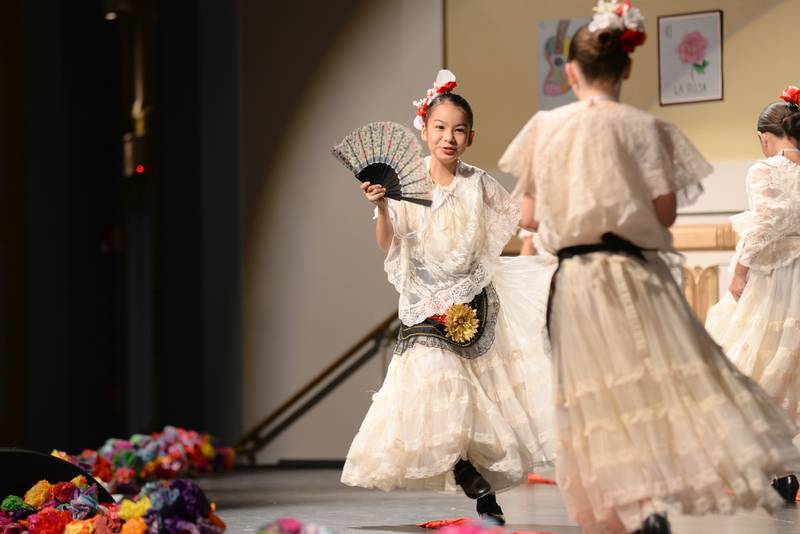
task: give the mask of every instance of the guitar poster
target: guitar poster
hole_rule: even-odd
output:
[[[590,17],[577,18],[548,21],[538,21],[537,42],[537,77],[538,109],[543,110],[551,109],[577,100],[569,87],[564,70],[564,66],[567,60],[570,41],[575,32],[583,25],[591,21]]]

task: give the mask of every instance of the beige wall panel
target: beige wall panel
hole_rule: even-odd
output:
[[[779,95],[783,86],[800,83],[800,54],[795,53],[797,40],[796,25],[800,8],[799,0],[669,0],[641,0],[636,3],[645,15],[649,40],[633,54],[633,77],[623,85],[622,100],[681,126],[710,161],[746,159],[751,160],[760,157],[755,136],[755,121],[760,110]],[[587,0],[562,0],[555,2],[536,0],[446,0],[446,64],[458,75],[462,92],[475,107],[478,141],[465,158],[483,168],[492,169],[511,138],[537,109],[535,62],[543,60],[535,48],[537,21],[590,15],[594,2]],[[724,101],[661,107],[658,100],[657,16],[716,9],[723,10]]]

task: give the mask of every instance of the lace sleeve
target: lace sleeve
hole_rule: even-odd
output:
[[[652,198],[675,192],[679,208],[694,202],[703,192],[701,180],[711,174],[713,168],[705,159],[689,139],[676,126],[656,119],[653,126],[643,137],[644,145],[641,158],[645,180]]]
[[[754,263],[771,264],[775,262],[764,256],[773,256],[772,245],[784,236],[790,233],[800,225],[800,218],[790,196],[785,193],[776,179],[775,169],[766,162],[762,161],[752,166],[747,175],[747,181],[750,204],[749,210],[732,218],[733,229],[739,234],[741,241],[739,263],[749,267]]]
[[[533,155],[537,138],[538,125],[544,112],[537,112],[528,122],[511,142],[497,164],[501,170],[517,177],[518,181],[512,193],[513,198],[518,198],[526,194],[535,194]]]
[[[501,254],[505,246],[516,231],[519,222],[520,212],[518,204],[501,184],[485,172],[482,177],[483,201],[486,209],[485,226],[486,244],[482,256],[493,259]]]

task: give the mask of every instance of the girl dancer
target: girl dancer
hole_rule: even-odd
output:
[[[770,104],[760,114],[756,128],[765,159],[752,166],[747,175],[747,186],[750,209],[732,218],[733,225],[740,237],[734,261],[735,266],[728,294],[709,311],[706,327],[741,371],[751,377],[781,406],[795,422],[800,423],[800,293],[800,150],[797,146],[800,138],[800,88],[790,87],[783,91],[782,101]],[[773,484],[788,502],[794,501],[798,487],[797,478],[792,475],[774,480]]]
[[[730,512],[740,507],[781,505],[781,499],[770,486],[771,477],[800,461],[800,454],[790,441],[796,430],[758,386],[737,371],[695,318],[657,251],[672,251],[669,227],[675,220],[676,205],[690,202],[701,192],[700,179],[711,172],[710,166],[677,128],[618,101],[621,83],[631,72],[630,52],[644,40],[642,16],[629,2],[599,1],[592,23],[578,30],[571,43],[566,74],[580,101],[535,115],[506,150],[500,167],[521,177],[516,192],[535,197],[535,214],[543,247],[557,253],[560,261],[550,302],[549,329],[552,341],[558,441],[556,476],[571,516],[588,532],[670,532],[665,503],[676,503],[685,513]]]
[[[545,297],[555,262],[532,257],[502,259],[498,257],[519,223],[519,209],[505,190],[486,172],[460,160],[475,138],[472,109],[464,98],[451,92],[456,84],[452,73],[442,70],[428,96],[419,102],[416,124],[431,153],[425,161],[433,188],[433,207],[386,200],[382,187],[366,183],[361,186],[367,199],[376,205],[376,241],[387,254],[384,268],[400,296],[398,313],[403,324],[384,384],[373,398],[373,402],[351,446],[342,475],[344,484],[389,490],[397,488],[447,490],[459,485],[469,498],[477,499],[477,513],[503,524],[505,518],[493,494],[522,482],[533,467],[552,461],[553,435],[549,363],[543,348]]]

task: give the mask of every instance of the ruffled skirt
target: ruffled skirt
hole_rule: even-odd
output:
[[[796,423],[800,424],[800,257],[789,264],[767,273],[751,270],[744,291],[738,303],[729,292],[708,313],[706,328],[740,370],[759,384],[773,400],[781,406]]]
[[[791,444],[796,428],[753,381],[739,373],[696,320],[663,260],[649,253],[646,264],[625,256],[595,253],[564,260],[557,276],[557,289],[552,304],[551,328],[556,394],[556,417],[559,437],[556,476],[571,516],[588,532],[628,532],[639,529],[644,518],[673,504],[688,514],[731,512],[740,507],[780,506],[782,501],[770,485],[772,476],[784,474],[800,465],[800,452]]]
[[[446,490],[456,490],[452,469],[460,458],[469,459],[498,492],[522,482],[533,467],[553,463],[555,429],[552,414],[551,369],[544,322],[549,282],[556,265],[554,257],[535,257],[502,258],[502,264],[492,279],[500,303],[493,344],[486,353],[473,359],[464,359],[449,350],[416,344],[392,359],[383,385],[373,397],[372,404],[349,450],[341,479],[344,484],[388,491],[396,488]]]

